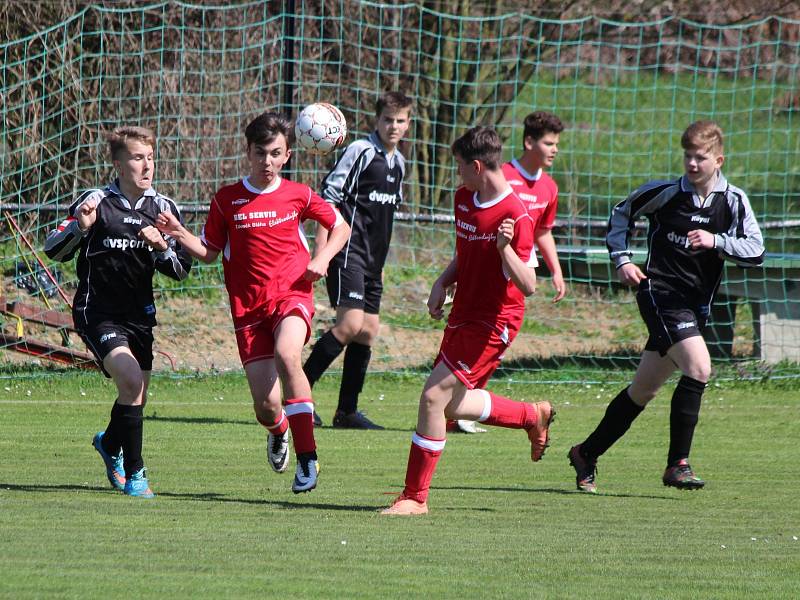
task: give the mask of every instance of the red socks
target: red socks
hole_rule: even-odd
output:
[[[481,389],[485,395],[486,406],[479,422],[495,426],[519,429],[528,429],[537,424],[538,415],[533,406],[526,402],[515,401]]]
[[[446,441],[445,439],[430,439],[415,432],[413,436],[409,456],[403,495],[421,503],[426,502],[432,478]]]
[[[314,408],[313,402],[311,398],[296,398],[286,400],[285,412],[288,418],[289,426],[291,429],[294,446],[296,454],[300,454],[314,452],[316,448],[314,436],[313,414]]]

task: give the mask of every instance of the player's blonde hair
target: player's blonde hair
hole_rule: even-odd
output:
[[[106,135],[109,151],[113,160],[117,160],[119,152],[126,149],[129,140],[137,141],[150,146],[155,149],[156,138],[154,132],[148,128],[137,126],[119,126]]]
[[[723,150],[723,132],[719,125],[713,121],[707,120],[699,120],[689,125],[682,135],[681,140],[681,145],[683,149],[701,149],[709,151],[715,154],[722,154]]]

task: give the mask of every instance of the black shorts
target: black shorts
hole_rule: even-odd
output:
[[[332,308],[343,307],[360,309],[369,314],[378,314],[383,289],[382,280],[372,277],[359,270],[346,268],[335,265],[331,265],[328,270],[328,274],[326,278],[326,286]]]
[[[78,332],[93,355],[97,358],[101,366],[104,358],[115,348],[120,346],[127,347],[139,364],[142,371],[151,371],[153,360],[153,340],[152,327],[133,323],[122,323],[110,320],[103,320],[90,323]],[[103,369],[104,374],[108,377],[108,373]]]
[[[650,289],[640,289],[637,293],[636,298],[640,313],[647,327],[649,336],[645,346],[645,350],[658,351],[661,356],[666,355],[668,349],[676,343],[690,337],[701,336],[708,319],[708,312],[705,308],[687,306],[686,302],[672,294],[662,291],[654,291]]]

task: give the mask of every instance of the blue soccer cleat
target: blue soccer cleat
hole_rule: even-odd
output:
[[[123,491],[126,483],[125,471],[124,471],[122,450],[115,456],[108,455],[102,446],[102,440],[105,432],[101,431],[93,437],[92,444],[103,460],[106,467],[106,474],[111,486],[118,490]]]
[[[137,497],[147,499],[152,499],[155,495],[151,490],[146,475],[146,471],[144,467],[130,476],[127,480],[124,487],[124,493],[129,496]]]
[[[297,459],[297,464],[296,471],[292,486],[292,491],[296,494],[312,491],[316,486],[319,470],[319,464],[317,459],[299,455]]]

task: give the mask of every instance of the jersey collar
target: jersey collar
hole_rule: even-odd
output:
[[[242,181],[245,188],[249,191],[256,194],[267,194],[273,192],[278,189],[282,181],[282,177],[277,176],[274,182],[267,187],[268,188],[261,189],[254,186],[250,183],[249,177],[245,177]]]
[[[525,170],[523,166],[519,162],[516,158],[512,159],[511,163],[518,172],[527,180],[531,181],[535,181],[539,180],[543,172],[540,167],[535,174],[531,174]]]
[[[711,193],[728,191],[728,183],[721,171],[718,171],[718,177],[714,187],[711,191]],[[693,185],[684,174],[680,179],[680,186],[682,191],[689,192],[693,194],[697,193]]]
[[[117,196],[127,209],[131,208],[130,200],[124,195],[119,187],[119,180],[116,179],[106,187],[107,191]],[[137,207],[141,205],[142,199],[147,197],[156,198],[157,193],[151,186],[138,198],[137,198],[135,203]]]
[[[499,196],[491,200],[487,201],[483,203],[479,202],[478,196],[478,192],[476,190],[473,194],[473,202],[475,207],[479,209],[485,209],[494,206],[503,200],[510,195],[513,191],[510,186]]]

